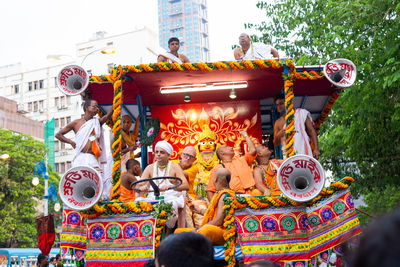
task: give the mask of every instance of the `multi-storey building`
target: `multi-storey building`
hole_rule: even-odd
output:
[[[208,30],[207,7],[206,0],[158,0],[159,36],[159,45],[165,49],[168,49],[168,40],[172,37],[177,37],[180,39],[181,43],[180,53],[185,54],[191,62],[209,61],[209,35]]]
[[[26,117],[44,123],[48,120],[55,119],[55,133],[70,122],[81,117],[83,113],[82,106],[82,100],[80,96],[67,96],[60,91],[56,85],[56,78],[61,69],[67,65],[76,64],[81,65],[83,60],[83,67],[94,75],[107,73],[107,68],[116,65],[139,64],[144,63],[155,62],[160,50],[157,39],[157,35],[147,28],[137,30],[122,34],[111,36],[106,36],[104,32],[97,32],[90,41],[77,44],[77,52],[76,59],[59,63],[55,63],[44,67],[40,67],[30,70],[24,70],[22,64],[16,64],[0,66],[0,95],[17,102],[17,109],[19,113],[24,113]],[[70,145],[55,140],[55,167],[57,173],[63,174],[71,165],[74,152]],[[111,55],[102,55],[101,50],[108,46],[112,46],[117,51]],[[75,135],[71,132],[66,137],[73,139]]]

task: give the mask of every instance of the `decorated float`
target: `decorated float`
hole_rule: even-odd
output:
[[[253,140],[263,143],[273,132],[273,125],[279,116],[274,105],[274,97],[282,91],[285,95],[286,117],[286,149],[288,158],[278,170],[278,183],[283,195],[254,197],[242,196],[226,199],[224,209],[225,246],[215,248],[215,259],[225,259],[229,266],[234,266],[237,259],[243,259],[245,263],[267,257],[285,266],[316,266],[318,261],[332,261],[332,254],[338,262],[343,252],[342,244],[359,235],[361,231],[349,188],[353,181],[352,177],[346,177],[325,187],[324,171],[316,159],[295,154],[293,146],[294,126],[294,109],[300,107],[310,111],[317,133],[343,89],[354,83],[356,72],[355,66],[348,60],[334,60],[323,66],[306,66],[296,67],[292,60],[266,60],[203,63],[161,63],[121,66],[116,66],[106,75],[89,77],[89,87],[84,86],[87,77],[76,65],[62,70],[60,85],[72,94],[81,94],[97,101],[101,109],[100,116],[113,109],[112,120],[106,122],[113,132],[115,141],[112,145],[112,189],[109,201],[100,201],[101,186],[92,186],[94,190],[87,199],[73,196],[85,194],[86,183],[73,183],[75,193],[70,192],[63,199],[73,210],[64,209],[63,230],[61,241],[63,256],[71,249],[78,258],[85,256],[87,266],[141,266],[154,256],[154,252],[161,240],[164,226],[172,212],[171,206],[163,202],[118,202],[120,192],[121,136],[121,116],[126,113],[135,120],[140,114],[140,124],[142,167],[152,162],[151,144],[162,139],[172,144],[175,150],[170,159],[176,159],[185,146],[192,145],[196,147],[199,172],[193,184],[196,198],[204,198],[209,172],[218,162],[215,152],[219,145],[226,144],[233,146],[237,155],[247,150],[239,131],[246,130]],[[70,169],[60,183],[60,192],[64,192],[68,182],[71,188]],[[100,174],[89,175],[81,173],[82,180],[97,176],[94,180],[99,181]],[[282,158],[281,149],[276,146],[275,157]]]

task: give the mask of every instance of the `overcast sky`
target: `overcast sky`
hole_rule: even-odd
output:
[[[86,41],[97,31],[105,31],[110,35],[128,32],[141,27],[146,26],[158,33],[158,23],[157,0],[63,0],[15,0],[2,2],[2,13],[0,20],[0,66],[21,62],[27,67],[32,68],[46,63],[46,56],[50,54],[60,54],[75,55],[75,44]],[[209,25],[211,61],[224,60],[233,60],[231,45],[237,43],[239,34],[244,31],[244,22],[259,22],[266,19],[264,12],[256,8],[257,0],[207,0]]]

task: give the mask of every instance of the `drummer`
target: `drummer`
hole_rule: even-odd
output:
[[[172,203],[174,211],[174,215],[169,220],[166,225],[169,229],[173,229],[178,219],[178,209],[184,208],[185,204],[185,192],[190,188],[182,170],[179,165],[169,160],[170,157],[173,151],[172,145],[165,141],[159,141],[155,147],[155,156],[156,162],[147,166],[142,174],[141,179],[168,176],[176,177],[182,179],[182,184],[178,187],[173,189],[169,189],[178,184],[178,180],[168,179],[153,180],[154,182],[159,188],[161,192],[161,196],[163,196],[166,203]],[[144,185],[140,185],[136,187],[144,191],[150,189],[150,183],[144,183]],[[148,195],[146,200],[154,200],[155,198],[154,193],[150,192]]]

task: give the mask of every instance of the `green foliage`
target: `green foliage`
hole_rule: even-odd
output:
[[[321,160],[326,168],[332,170],[335,176],[340,178],[346,175],[357,178],[351,189],[355,195],[363,194],[371,212],[389,211],[399,204],[400,196],[396,194],[387,196],[391,189],[400,187],[400,100],[400,2],[391,0],[277,0],[275,1],[261,1],[256,5],[265,11],[268,20],[258,25],[245,24],[249,28],[258,29],[261,40],[271,40],[273,45],[300,65],[325,64],[328,60],[336,58],[348,58],[357,65],[357,83],[345,91],[337,101],[328,119],[323,125],[320,136]],[[373,208],[371,206],[377,197],[381,198]]]
[[[35,165],[39,160],[43,160],[45,149],[44,144],[28,136],[20,134],[16,134],[9,130],[0,129],[0,154],[6,153],[10,155],[9,159],[5,161],[0,161],[0,247],[37,247],[37,236],[35,216],[35,207],[39,206],[38,200],[43,199],[44,191],[44,178],[39,178],[41,183],[36,187],[32,186],[32,181]],[[55,174],[49,164],[49,183],[54,182],[58,185],[59,175]],[[49,205],[49,212],[53,213],[53,205]]]

